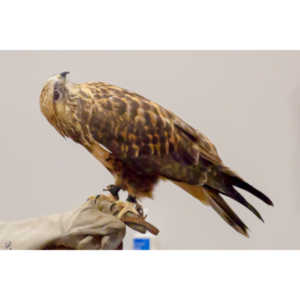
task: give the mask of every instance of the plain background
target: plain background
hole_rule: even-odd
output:
[[[139,93],[175,112],[191,125],[206,134],[216,146],[224,162],[252,184],[269,195],[275,204],[273,209],[245,192],[247,199],[258,208],[265,220],[265,225],[244,208],[228,199],[230,204],[250,228],[250,239],[244,238],[231,229],[215,212],[170,183],[163,182],[156,188],[154,200],[144,200],[144,206],[149,209],[149,220],[160,229],[159,242],[161,249],[299,249],[300,245],[298,230],[300,223],[299,184],[298,180],[300,173],[298,155],[300,148],[299,122],[300,72],[300,52],[220,52],[145,51],[51,52],[18,52],[0,52],[1,105],[0,131],[1,143],[1,191],[0,220],[13,220],[61,212],[77,207],[90,195],[100,192],[102,188],[113,181],[111,175],[81,146],[72,142],[63,140],[42,115],[39,108],[39,96],[42,86],[50,76],[63,71],[70,71],[70,80],[75,82],[96,81],[106,81]],[[130,250],[132,233],[129,229],[124,245]]]

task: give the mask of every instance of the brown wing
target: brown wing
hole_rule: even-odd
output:
[[[237,201],[249,209],[262,220],[258,211],[240,194],[233,187],[241,188],[251,193],[266,203],[272,206],[272,200],[239,177],[222,163],[215,148],[206,137],[191,127],[178,117],[169,111],[139,95],[111,85],[102,83],[81,84],[82,99],[77,100],[78,113],[77,117],[81,122],[81,126],[86,133],[85,137],[91,135],[97,142],[105,146],[129,168],[142,175],[146,173],[159,175],[177,182],[187,183],[190,187],[184,186],[183,188],[202,200],[201,195],[202,191],[194,190],[191,186],[196,185],[200,188],[211,191],[212,195],[224,194]],[[215,209],[220,213],[222,209],[228,218],[230,213],[227,207],[220,199],[215,198]]]
[[[174,116],[174,124],[177,130],[181,131],[184,134],[188,137],[195,143],[196,143],[199,149],[201,156],[213,163],[214,163],[218,164],[222,162],[219,156],[215,147],[206,136],[193,128],[185,122],[178,117],[173,114]]]
[[[194,129],[177,116],[159,105],[135,93],[104,83],[90,83],[82,85],[82,92],[92,94],[92,102],[91,113],[88,119],[89,131],[96,140],[129,165],[142,172],[157,172],[161,175],[171,179],[185,181],[192,183],[199,183],[199,179],[207,167],[206,161],[216,164],[221,164],[221,160],[218,155],[215,148],[206,137]],[[86,105],[84,96],[80,106],[90,105],[91,101]]]

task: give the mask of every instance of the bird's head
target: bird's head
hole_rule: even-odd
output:
[[[63,72],[61,73],[56,75],[49,78],[42,90],[40,99],[44,101],[48,101],[55,102],[60,100],[63,99],[66,93],[66,88],[67,76],[70,72]]]
[[[42,112],[51,124],[57,127],[57,123],[56,121],[57,117],[57,113],[61,107],[61,103],[63,106],[64,99],[66,99],[68,91],[67,86],[69,84],[67,81],[67,76],[70,72],[63,72],[54,76],[50,77],[44,86],[41,92],[40,99],[40,106]]]

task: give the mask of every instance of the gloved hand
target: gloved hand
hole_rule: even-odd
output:
[[[90,197],[86,202],[77,209],[66,213],[20,221],[16,222],[0,223],[0,249],[54,249],[58,248],[81,249],[117,249],[121,243],[125,235],[125,224],[116,217],[108,213],[104,213],[99,210],[100,202],[100,197]]]
[[[62,247],[74,249],[117,249],[125,236],[126,228],[125,224],[115,217],[111,215],[109,210],[106,214],[99,210],[101,203],[100,197],[90,197],[82,206],[75,210],[63,215],[62,221],[63,231],[60,237],[47,247],[55,246],[53,247]]]

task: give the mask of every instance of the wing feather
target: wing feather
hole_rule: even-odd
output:
[[[109,84],[99,83],[89,83],[84,86],[85,91],[87,88],[93,96],[93,107],[89,125],[92,136],[100,143],[123,160],[133,164],[134,168],[143,168],[147,170],[160,173],[160,175],[180,181],[186,181],[190,183],[198,183],[200,174],[207,168],[205,160],[215,164],[222,164],[221,160],[218,155],[216,149],[209,139],[198,131],[194,129],[179,117],[158,104],[147,99],[139,95]],[[199,164],[204,166],[199,168]]]

